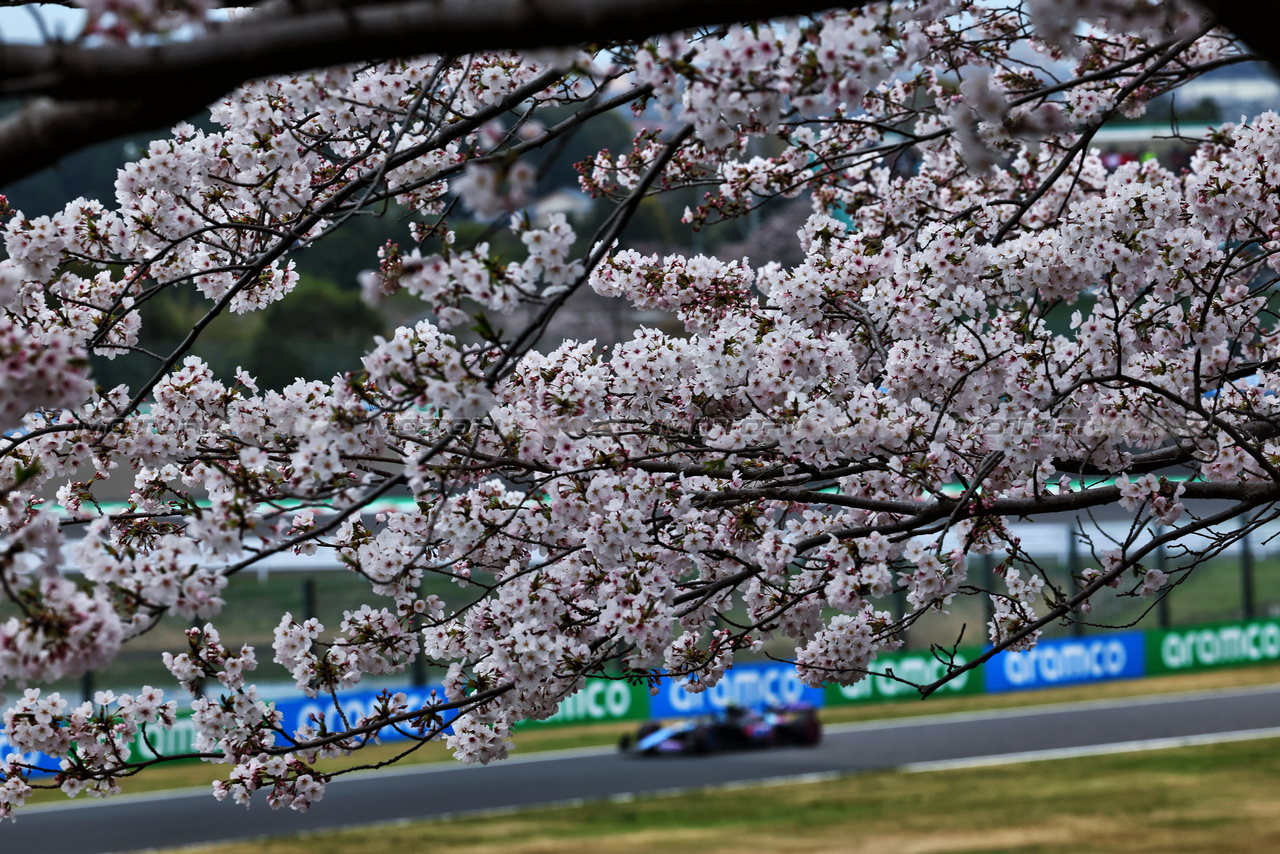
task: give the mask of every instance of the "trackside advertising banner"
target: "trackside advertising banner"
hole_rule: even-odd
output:
[[[1221,623],[1146,633],[1148,673],[1182,672],[1280,661],[1280,620],[1271,618],[1244,622]]]
[[[824,692],[826,705],[842,705],[893,701],[920,697],[913,686],[882,676],[865,678],[851,686],[827,685]],[[927,651],[880,654],[869,669],[879,673],[891,672],[896,678],[920,684],[936,681],[945,673],[945,665]],[[940,688],[937,696],[983,693],[982,669],[960,674]],[[960,666],[978,656],[983,650],[974,647],[957,649],[954,662]]]
[[[377,705],[376,701],[384,689],[340,694],[341,716],[331,697],[325,696],[310,698],[303,696],[276,700],[276,708],[282,715],[282,727],[289,731],[308,723],[314,715],[317,719],[323,717],[329,731],[340,731],[346,728],[342,718],[345,716],[347,722],[352,722],[358,717],[372,715]],[[444,698],[444,687],[436,685],[385,689],[393,693],[400,691],[405,692],[410,709],[428,705],[433,688],[438,698]],[[400,733],[388,728],[379,735],[382,740],[396,740],[404,738]]]
[[[328,696],[313,698],[298,696],[275,700],[276,709],[282,714],[282,726],[290,731],[310,722],[313,715],[318,719],[323,718],[331,731],[345,728],[341,717],[352,723],[356,718],[373,713],[380,690],[369,690],[340,695],[341,715]],[[149,727],[148,737],[155,751],[140,737],[134,740],[131,758],[138,760],[154,758],[157,751],[167,756],[195,751],[195,728],[188,710],[182,709],[173,728],[167,731]],[[404,690],[412,707],[428,704],[432,688],[436,689],[438,697],[444,695],[440,685],[395,690]],[[406,736],[388,727],[378,737],[384,741],[401,740]]]
[[[49,757],[37,752],[18,754],[17,749],[13,747],[3,733],[0,733],[0,757],[7,757],[13,755],[19,755],[21,762],[46,768],[56,768],[58,763]]]
[[[992,658],[982,667],[986,691],[992,693],[1037,689],[1065,685],[1141,677],[1146,674],[1143,632],[1124,632],[1093,637],[1041,640],[1034,649],[1024,652],[1004,652]]]
[[[1167,630],[1135,631],[1085,637],[1042,640],[1033,651],[999,654],[976,670],[961,675],[941,688],[938,696],[1001,693],[1165,674],[1280,662],[1280,617],[1255,620],[1206,624]],[[519,726],[532,728],[690,716],[718,711],[731,705],[752,706],[803,702],[818,706],[886,702],[919,696],[912,686],[884,677],[871,677],[851,686],[810,687],[801,682],[793,666],[781,663],[738,663],[713,687],[695,694],[668,680],[652,698],[645,686],[607,679],[588,679],[583,690],[562,702],[559,711],[546,721],[526,721]],[[913,683],[935,682],[945,666],[926,651],[883,654],[873,664],[874,669]],[[287,729],[307,723],[312,715],[324,716],[331,731],[344,727],[331,699],[296,696],[275,700]],[[194,729],[188,713],[180,713],[175,727],[168,731],[156,729],[148,734],[157,751],[169,756],[194,751]],[[382,689],[345,694],[339,699],[347,721],[371,713]],[[388,688],[406,693],[411,706],[427,705],[432,688],[443,697],[441,686]],[[135,759],[153,758],[154,752],[138,738],[132,751]],[[982,650],[974,647],[957,650],[957,664],[975,658]],[[33,753],[26,760],[53,769],[57,762]],[[0,734],[0,757],[16,752]],[[383,741],[404,738],[390,728],[379,735]]]
[[[725,673],[717,684],[699,693],[688,692],[685,688],[670,681],[663,682],[657,695],[649,698],[649,717],[657,718],[690,716],[718,711],[734,705],[745,707],[803,702],[818,706],[824,705],[823,689],[810,687],[801,682],[794,667],[790,664],[771,662],[737,664]]]
[[[543,727],[559,725],[645,720],[649,715],[649,696],[646,688],[608,679],[589,679],[582,691],[564,701],[556,715],[544,721],[525,721],[520,727]],[[276,700],[276,708],[282,715],[282,726],[292,730],[322,716],[331,732],[344,728],[343,715],[349,722],[373,712],[382,689],[340,695],[341,715],[329,696],[310,698],[299,696]],[[169,755],[194,751],[195,733],[189,712],[180,711],[178,721],[170,731],[156,730],[148,735],[158,752]],[[443,686],[388,688],[392,693],[403,691],[411,708],[428,705],[433,688],[438,698],[444,696]],[[139,759],[153,758],[155,753],[139,738],[133,746],[133,757]],[[388,727],[379,736],[382,741],[403,740],[406,736]]]
[[[650,715],[650,698],[647,688],[642,685],[631,685],[623,681],[600,679],[588,679],[583,690],[561,702],[560,708],[556,714],[544,721],[525,721],[519,726],[536,727],[621,721],[638,721],[647,719]]]

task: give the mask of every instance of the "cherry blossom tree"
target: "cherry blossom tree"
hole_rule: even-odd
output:
[[[1210,70],[1257,57],[1197,7],[1132,0],[865,3],[834,11],[753,2],[529,4],[537,20],[482,15],[484,4],[262,5],[227,22],[202,3],[93,2],[80,40],[0,54],[12,92],[42,95],[0,131],[0,148],[99,111],[122,119],[110,132],[193,106],[181,84],[209,70],[210,131],[180,123],[119,173],[114,200],[75,199],[51,217],[6,210],[0,280],[0,579],[9,617],[0,623],[0,684],[22,691],[4,717],[10,743],[60,760],[57,776],[41,778],[16,754],[0,763],[0,816],[20,806],[35,785],[111,795],[122,778],[178,756],[131,759],[128,741],[174,723],[180,701],[193,709],[199,757],[228,767],[214,794],[305,809],[324,793],[318,758],[351,757],[392,726],[418,743],[444,737],[461,761],[505,757],[516,721],[547,718],[593,674],[697,690],[713,686],[740,653],[784,636],[803,680],[849,684],[866,677],[909,627],[963,595],[990,600],[989,653],[964,663],[936,649],[946,672],[925,694],[1004,649],[1028,649],[1051,623],[1084,620],[1103,587],[1152,601],[1241,533],[1280,516],[1279,346],[1272,297],[1280,245],[1280,119],[1269,113],[1215,129],[1180,173],[1152,161],[1106,170],[1092,141],[1101,127]],[[297,256],[361,215],[394,205],[407,216],[361,282],[371,301],[406,291],[429,317],[375,341],[350,372],[263,390],[245,371],[221,380],[190,351],[212,320],[290,299]],[[227,580],[278,553],[323,551],[369,584],[336,628],[282,614],[270,652],[224,643],[217,626]],[[693,188],[704,201],[683,214],[691,229],[742,216],[780,197],[810,200],[798,265],[641,253],[626,247],[626,224],[648,195]],[[612,212],[593,235],[524,214],[539,176],[535,158],[593,118],[621,108],[645,117],[629,151],[601,152],[580,166],[582,187]],[[252,683],[255,674],[288,673],[302,692],[334,698],[366,676],[400,672],[417,659],[447,670],[444,693],[421,708],[391,694],[367,717],[289,729]],[[169,613],[197,621],[186,647],[163,656],[181,701],[155,689],[78,704],[37,686],[100,666]],[[1068,585],[1055,580],[1020,547],[1008,521],[1116,506],[1133,514],[1129,537],[1102,547]],[[675,314],[684,334],[640,328],[621,346],[540,340],[548,321],[583,288]],[[200,293],[208,310],[171,353],[139,345],[142,306],[172,290]],[[456,224],[476,217],[512,228],[527,251],[514,260],[457,240]],[[150,379],[134,387],[95,385],[89,355],[146,362]],[[1180,542],[1187,554],[1177,577],[1150,566],[1156,549]],[[132,491],[125,511],[104,512],[97,491],[123,479]],[[974,556],[1002,554],[991,586],[969,572]],[[376,35],[342,47],[331,17]],[[412,496],[412,509],[363,513],[387,495]],[[501,332],[501,315],[533,306],[531,323]],[[424,592],[439,578],[459,588],[457,603]],[[456,38],[419,38],[447,15]],[[190,44],[154,35],[193,27]]]

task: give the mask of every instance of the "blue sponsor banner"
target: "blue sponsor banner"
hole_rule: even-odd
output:
[[[428,705],[431,701],[431,691],[435,689],[438,702],[445,700],[443,686],[430,685],[417,687],[398,687],[340,694],[338,700],[349,724],[353,724],[356,718],[372,716],[377,707],[377,699],[385,690],[393,694],[401,692],[406,693],[409,709],[415,709]],[[324,719],[330,732],[346,729],[331,696],[322,694],[314,698],[300,696],[277,700],[276,708],[282,715],[282,727],[289,732],[294,732],[298,727],[309,723],[312,716]],[[378,737],[384,741],[406,738],[391,727],[385,727]]]
[[[20,756],[20,762],[43,769],[46,769],[52,773],[56,771],[59,767],[60,760],[50,757],[39,752],[32,752],[19,755],[17,749],[13,747],[0,726],[0,760],[16,753]]]
[[[650,715],[655,718],[689,716],[719,711],[733,705],[747,707],[803,702],[818,707],[824,705],[825,695],[823,689],[810,687],[801,682],[793,665],[783,663],[765,662],[734,664],[715,685],[700,693],[690,693],[672,680],[663,680],[659,693],[650,699]]]
[[[1040,640],[1034,649],[1024,652],[1003,652],[989,660],[983,667],[986,691],[990,693],[1037,689],[1064,685],[1141,677],[1146,673],[1144,633],[1135,631],[1089,637]]]

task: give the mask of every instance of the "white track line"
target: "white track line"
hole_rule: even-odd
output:
[[[892,729],[936,723],[993,720],[1079,711],[1168,704],[1201,698],[1226,698],[1280,692],[1280,685],[1269,684],[1227,690],[1211,689],[1093,700],[1035,704],[976,711],[908,716],[891,719],[827,725],[823,730],[834,734],[869,730]],[[1010,692],[1008,696],[1018,696],[1023,692]]]
[[[910,773],[921,773],[1085,757],[1217,744],[1280,737],[1280,727],[1188,736],[1170,737],[1067,748],[1049,749],[997,755],[912,763],[900,766],[898,770]]]

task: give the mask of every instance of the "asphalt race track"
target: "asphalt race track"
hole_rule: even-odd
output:
[[[217,803],[205,790],[42,805],[19,810],[17,822],[0,825],[0,851],[104,854],[446,815],[779,778],[839,773],[1039,751],[1280,728],[1280,685],[1255,689],[1140,698],[917,718],[831,727],[819,748],[785,748],[697,757],[637,758],[599,749],[535,755],[482,767],[446,763],[385,771],[332,782],[322,802],[306,814],[272,810],[259,800],[248,811],[229,802]]]

